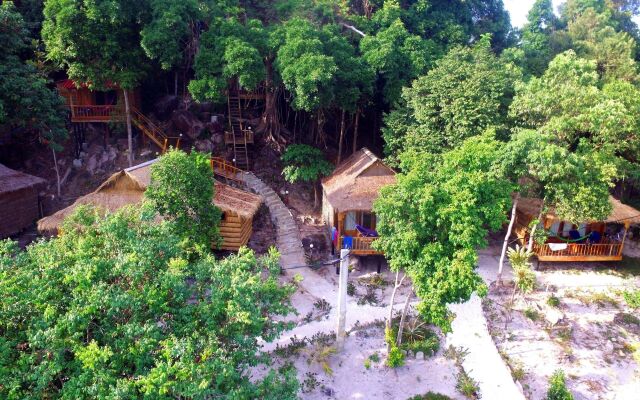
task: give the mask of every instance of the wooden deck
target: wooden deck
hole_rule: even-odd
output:
[[[568,243],[565,250],[552,251],[548,243],[542,244],[534,244],[533,251],[537,256],[540,261],[570,262],[577,261],[618,261],[622,260],[622,255],[623,243],[618,242],[614,243],[600,243],[596,244],[576,243]]]
[[[71,117],[71,122],[96,122],[100,123],[117,122],[124,120],[124,115],[121,111],[120,107],[112,105],[70,105]]]
[[[353,246],[351,250],[351,254],[358,256],[377,255],[383,255],[383,252],[377,250],[372,247],[372,243],[378,238],[372,237],[353,237]],[[341,249],[343,244],[343,236],[341,236],[338,244],[338,248]]]
[[[232,182],[243,184],[244,181],[241,175],[244,171],[241,169],[236,167],[232,164],[226,160],[220,157],[211,157],[211,166],[214,174],[222,178],[226,181],[234,181]]]

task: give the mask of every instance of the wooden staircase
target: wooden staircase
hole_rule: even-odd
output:
[[[180,146],[181,137],[169,136],[159,127],[141,112],[138,109],[131,107],[131,118],[132,122],[141,132],[161,149],[161,154],[164,154],[170,147],[179,148]]]
[[[244,128],[242,121],[242,106],[237,87],[230,87],[227,98],[228,100],[228,110],[229,122],[231,133],[231,140],[226,143],[233,146],[234,162],[235,166],[244,170],[249,170],[249,164],[247,132]]]

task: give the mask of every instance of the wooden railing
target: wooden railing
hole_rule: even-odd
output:
[[[171,136],[168,135],[152,121],[137,109],[132,107],[131,112],[132,122],[152,141],[161,148],[161,152],[165,153],[170,147],[179,148],[180,146],[181,137]]]
[[[372,237],[352,237],[352,253],[355,255],[374,255],[381,254],[383,253],[373,248],[372,243],[378,238]],[[343,238],[345,237],[340,237],[339,248],[343,248]]]
[[[71,111],[71,117],[73,122],[106,122],[114,120],[119,121],[124,117],[119,106],[111,105],[70,105],[69,107]]]
[[[243,172],[245,172],[241,169],[236,167],[223,158],[217,157],[211,157],[211,166],[214,172],[214,174],[222,176],[226,179],[233,180],[239,182],[243,182],[242,178],[238,176]]]
[[[230,145],[235,144],[236,140],[240,138],[244,135],[244,140],[246,144],[254,144],[254,132],[251,130],[243,129],[241,134],[235,135],[233,131],[225,131],[224,136],[225,144]]]
[[[571,261],[576,261],[592,259],[619,259],[622,255],[623,243],[600,243],[596,244],[576,243],[567,243],[567,249],[552,251],[548,243],[542,244],[534,244],[533,250],[539,259],[555,259],[560,260],[564,258]]]

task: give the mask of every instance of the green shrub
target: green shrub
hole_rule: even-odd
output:
[[[569,391],[566,386],[564,372],[561,370],[556,370],[553,374],[549,380],[549,388],[547,392],[546,400],[573,400],[573,395]]]
[[[377,363],[380,361],[380,357],[378,352],[375,352],[368,357],[372,362]]]
[[[412,397],[406,400],[451,400],[451,398],[445,395],[437,393],[431,392],[429,392],[423,395],[417,395]]]
[[[462,394],[466,397],[470,399],[478,399],[479,387],[477,382],[472,378],[463,370],[457,375],[457,380],[456,389]]]
[[[434,355],[439,349],[440,342],[438,337],[434,336],[423,340],[418,340],[408,343],[402,343],[401,348],[405,350],[410,350],[414,352],[424,352],[425,356],[430,355]]]
[[[393,346],[390,351],[388,355],[388,357],[386,361],[386,365],[392,368],[403,366],[405,357],[400,348]]]
[[[364,360],[364,366],[366,370],[370,369],[371,365],[371,360],[368,358]]]
[[[532,308],[528,308],[524,311],[524,315],[529,319],[533,321],[537,321],[540,317],[538,311]]]
[[[547,300],[547,304],[552,307],[557,308],[560,306],[560,300],[559,298],[552,294]]]

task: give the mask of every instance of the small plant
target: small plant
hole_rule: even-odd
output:
[[[470,399],[479,399],[479,387],[477,382],[472,378],[462,369],[457,375],[457,380],[456,389],[462,394],[466,397]]]
[[[626,291],[623,293],[623,297],[628,306],[634,311],[640,309],[640,290],[636,290],[632,291]]]
[[[351,282],[348,282],[347,285],[347,295],[352,296],[354,296],[356,293],[356,289],[355,285]]]
[[[327,346],[333,344],[334,340],[335,342],[336,337],[335,333],[331,333],[317,332],[311,337],[310,342],[315,345],[323,346]]]
[[[306,338],[298,339],[296,335],[290,339],[292,341],[288,345],[284,346],[277,345],[275,351],[274,349],[274,354],[283,358],[287,358],[297,354],[308,344]]]
[[[375,291],[375,287],[371,286],[367,286],[366,293],[366,294],[359,298],[357,302],[358,305],[362,305],[367,304],[375,305],[379,303],[379,300],[377,295]]]
[[[640,318],[632,314],[628,313],[620,313],[618,318],[617,319],[624,324],[631,325],[640,325]]]
[[[540,317],[540,315],[538,311],[530,307],[524,311],[524,315],[529,319],[534,322],[538,320]]]
[[[313,304],[316,309],[323,313],[329,313],[332,307],[330,303],[325,299],[319,299]]]
[[[336,348],[332,346],[322,346],[312,353],[310,358],[310,362],[314,361],[320,364],[325,374],[329,376],[333,376],[333,370],[329,364],[329,359],[332,355],[336,353]]]
[[[367,358],[370,360],[375,363],[378,363],[380,360],[380,356],[378,352],[374,352]]]
[[[386,362],[387,367],[396,368],[404,365],[405,361],[405,357],[400,348],[396,346],[392,346],[391,350],[388,355]]]
[[[563,370],[556,370],[551,377],[549,381],[549,388],[547,392],[546,400],[573,400],[573,396],[566,387],[565,376]]]
[[[556,296],[553,293],[547,300],[547,304],[552,307],[557,308],[560,306],[560,299]]]
[[[423,395],[417,395],[410,398],[407,400],[451,400],[451,398],[445,395],[437,393],[429,392]]]
[[[314,312],[310,311],[303,317],[303,322],[306,323],[310,323],[313,319],[313,313]]]
[[[304,278],[301,274],[297,273],[293,276],[292,281],[292,283],[297,286],[301,285],[300,284],[304,279]]]
[[[366,370],[367,368],[367,370],[371,368],[371,360],[368,358],[364,360],[364,366]]]
[[[319,386],[319,382],[317,378],[317,373],[307,372],[301,386],[301,391],[304,393],[308,393],[312,392]]]

